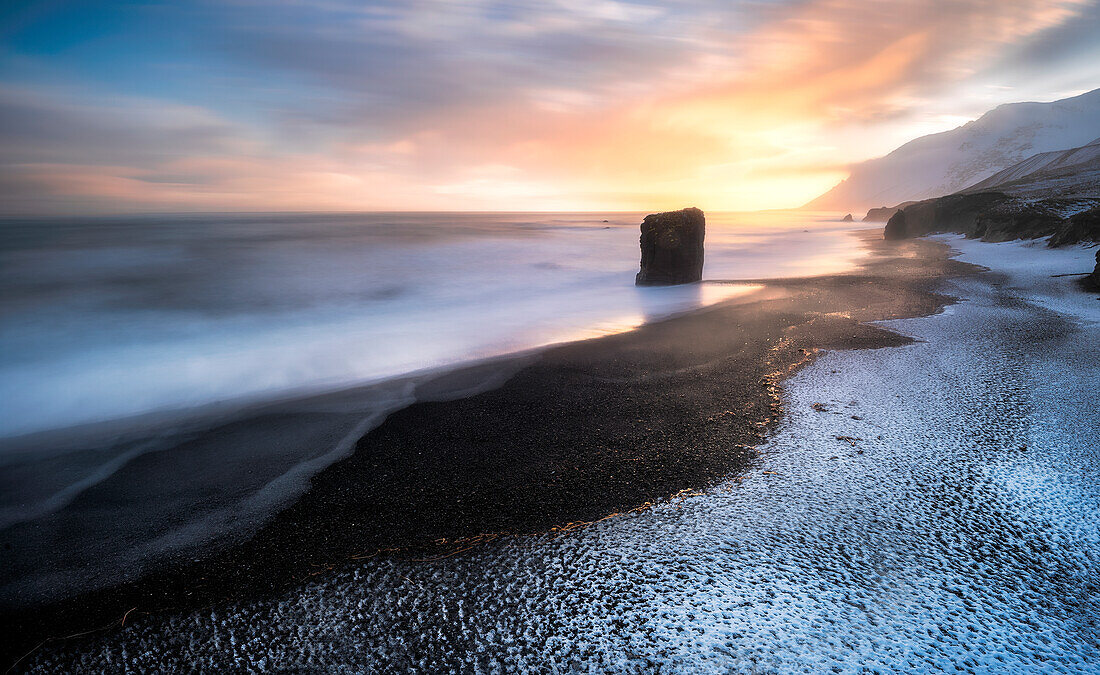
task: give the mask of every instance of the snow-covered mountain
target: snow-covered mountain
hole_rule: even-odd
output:
[[[962,192],[976,192],[996,190],[1023,197],[1100,197],[1100,138],[1087,145],[1067,150],[1042,153],[1033,156],[967,188]]]
[[[1084,146],[1100,136],[1100,88],[1075,97],[1047,103],[1016,103],[999,106],[976,120],[950,131],[921,137],[903,145],[885,156],[854,165],[850,177],[828,192],[807,204],[805,208],[848,211],[940,196],[960,191],[1034,155]]]

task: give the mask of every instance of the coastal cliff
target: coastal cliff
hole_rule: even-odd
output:
[[[940,233],[955,233],[989,242],[997,242],[1048,237],[1048,246],[1055,247],[1084,242],[1100,242],[1100,206],[1068,216],[1063,215],[1080,207],[1080,203],[1069,200],[1053,199],[1032,202],[1016,199],[999,192],[957,194],[915,203],[897,211],[890,219],[884,229],[884,238],[894,240]]]
[[[950,232],[985,241],[996,242],[1047,237],[1049,246],[1056,247],[1082,242],[1100,242],[1100,140],[1089,145],[1060,152],[1035,155],[965,190],[949,195],[908,204],[900,204],[884,229],[884,239],[895,239]]]
[[[864,222],[887,222],[892,216],[898,212],[899,208],[895,207],[877,207],[869,209],[869,210],[862,220]]]

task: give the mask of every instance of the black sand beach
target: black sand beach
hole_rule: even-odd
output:
[[[11,639],[4,653],[9,664],[43,641],[91,631],[116,630],[144,614],[198,608],[231,599],[273,593],[338,566],[355,565],[379,555],[424,559],[453,555],[490,539],[570,528],[710,484],[736,473],[752,459],[753,449],[783,414],[779,392],[784,378],[812,360],[817,350],[890,347],[909,343],[909,339],[862,322],[931,314],[952,300],[932,291],[943,278],[974,269],[950,259],[945,244],[922,240],[884,242],[877,230],[862,233],[871,255],[862,269],[850,274],[804,279],[768,280],[758,295],[651,324],[628,333],[547,349],[498,388],[456,400],[419,403],[395,413],[359,442],[354,455],[315,476],[307,493],[248,539],[195,561],[192,556],[170,562],[140,580],[56,603],[8,611],[1,627]],[[462,372],[445,376],[453,381],[425,385],[420,400],[431,400],[430,387],[453,388]]]

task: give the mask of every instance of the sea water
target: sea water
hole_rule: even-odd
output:
[[[245,535],[306,490],[313,475],[353,452],[356,441],[393,411],[429,397],[453,397],[499,385],[523,362],[492,357],[630,329],[642,323],[735,297],[749,298],[757,286],[745,280],[839,272],[854,267],[863,254],[851,225],[824,213],[708,214],[704,283],[666,288],[635,288],[640,214],[466,214],[182,215],[2,223],[0,264],[0,545],[9,551],[0,579],[0,604],[37,602],[135,577],[157,560]],[[433,375],[475,361],[489,364],[442,390]]]
[[[185,409],[214,402],[337,389],[372,380],[634,327],[647,320],[708,304],[748,290],[745,286],[707,284],[672,288],[635,288],[640,214],[431,214],[360,214],[180,215],[2,223],[0,232],[0,438],[165,410]],[[743,279],[841,271],[859,256],[846,224],[806,214],[721,214],[709,216],[705,274],[707,279]]]

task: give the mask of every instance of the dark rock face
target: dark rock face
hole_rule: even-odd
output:
[[[884,238],[888,240],[898,240],[906,238],[908,235],[906,217],[904,210],[898,210],[891,216],[884,229]]]
[[[1063,222],[1052,236],[1048,242],[1048,246],[1055,247],[1077,243],[1085,241],[1100,242],[1100,206],[1099,206],[1075,215]]]
[[[1098,250],[1096,256],[1096,265],[1092,273],[1083,279],[1081,282],[1085,289],[1093,291],[1100,291],[1100,250]]]
[[[1002,193],[990,192],[984,193],[951,195],[934,201],[930,213],[925,216],[929,219],[926,227],[928,232],[959,232],[969,237],[980,236],[977,231],[980,218],[1010,199]]]
[[[1061,214],[1069,207],[1080,208],[1081,200],[1051,198],[1035,201],[1014,199],[1003,193],[995,192],[977,193],[960,193],[914,203],[904,207],[891,217],[884,229],[884,239],[898,239],[950,232],[991,242],[998,242],[1049,237],[1048,246],[1055,247],[1082,242],[1100,242],[1100,205],[1065,219]]]
[[[923,236],[931,233],[953,232],[971,236],[981,236],[975,234],[980,216],[1010,199],[1002,193],[990,192],[989,193],[959,194],[913,203],[900,210],[891,217],[884,231],[885,238],[892,239]]]
[[[701,280],[704,257],[705,218],[703,212],[695,207],[682,210],[648,215],[641,225],[641,255],[640,270],[636,277],[636,285],[670,285],[696,282]]]
[[[842,222],[853,222],[853,217],[851,213],[848,213],[842,220]]]
[[[1039,206],[1032,205],[1002,204],[978,215],[972,232],[968,236],[978,237],[984,241],[999,242],[1028,238],[1034,238],[1052,235],[1057,231],[1064,220],[1057,215]]]

